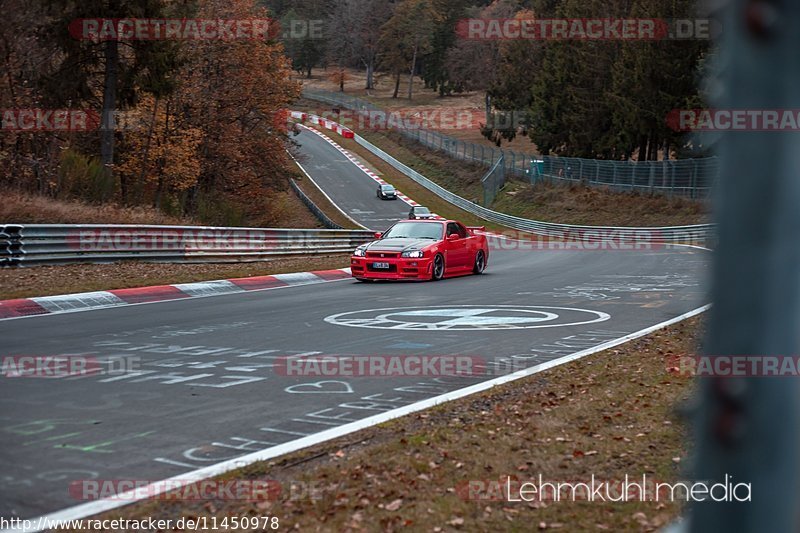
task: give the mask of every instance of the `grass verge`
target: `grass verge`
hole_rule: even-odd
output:
[[[1,190],[0,195],[4,198],[0,205],[0,223],[55,224],[142,224],[183,225],[200,224],[195,220],[190,218],[171,216],[151,207],[125,207],[111,203],[99,205],[73,200],[58,200],[45,196],[34,195],[12,190]]]
[[[268,462],[261,462],[225,475],[224,479],[275,479],[285,488],[276,500],[255,502],[227,501],[186,502],[151,500],[104,514],[103,518],[155,518],[249,516],[277,516],[282,530],[317,531],[451,531],[612,530],[652,531],[676,519],[681,509],[680,502],[534,502],[480,501],[465,499],[461,487],[471,480],[501,480],[508,476],[535,481],[540,473],[545,481],[589,481],[591,474],[603,480],[622,480],[626,474],[641,479],[642,474],[669,484],[683,478],[681,465],[687,450],[686,430],[674,409],[691,394],[692,380],[667,372],[669,356],[694,354],[702,332],[702,317],[694,317],[620,346],[465,399],[461,399]],[[290,485],[301,490],[286,490]]]
[[[93,204],[78,200],[58,199],[10,190],[0,190],[3,200],[0,204],[0,224],[8,223],[27,224],[129,224],[152,225],[205,225],[204,221],[198,218],[168,215],[156,208],[145,206],[128,207],[113,203]],[[322,226],[314,215],[288,186],[283,190],[271,190],[265,201],[265,206],[259,220],[246,221],[250,227],[318,228]]]

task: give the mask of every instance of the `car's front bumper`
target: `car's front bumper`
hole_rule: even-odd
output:
[[[425,280],[430,279],[432,262],[430,257],[416,258],[386,257],[371,257],[351,256],[351,270],[353,278],[379,280],[383,279],[390,280],[401,280],[406,279],[415,280]],[[377,269],[372,266],[375,262],[389,263],[389,269]]]

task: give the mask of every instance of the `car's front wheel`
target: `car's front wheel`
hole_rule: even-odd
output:
[[[483,250],[479,250],[475,257],[475,261],[473,269],[473,274],[481,274],[485,270],[486,264],[485,255]]]
[[[445,266],[443,257],[441,254],[437,254],[434,258],[432,267],[431,280],[433,281],[437,281],[442,279],[444,275],[445,270]]]

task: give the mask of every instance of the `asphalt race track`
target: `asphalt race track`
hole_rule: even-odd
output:
[[[380,200],[376,195],[378,184],[349,161],[345,156],[323,139],[309,131],[302,129],[302,134],[294,139],[301,143],[299,162],[331,199],[353,219],[364,226],[377,231],[383,231],[400,218],[407,218],[410,206],[401,200]]]
[[[510,361],[529,366],[568,355],[676,317],[707,303],[703,282],[709,252],[690,248],[643,251],[534,251],[514,248],[510,242],[507,250],[491,250],[486,274],[426,283],[360,283],[351,280],[257,292],[1,321],[2,356],[79,354],[128,361],[131,371],[107,375],[42,379],[0,377],[2,448],[0,452],[0,516],[32,517],[84,503],[71,497],[67,488],[72,480],[161,480],[460,388],[508,371]],[[280,360],[301,355],[473,355],[478,370],[473,377],[295,377],[276,372]],[[297,139],[302,145],[302,165],[338,204],[366,226],[381,229],[408,211],[405,202],[377,200],[375,183],[319,137],[304,131]]]

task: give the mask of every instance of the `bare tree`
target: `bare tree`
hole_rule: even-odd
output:
[[[430,4],[429,0],[403,0],[396,8],[394,14],[382,28],[380,43],[380,49],[385,57],[385,63],[395,76],[395,91],[393,97],[397,97],[401,72],[408,68],[408,100],[413,98],[413,78],[416,72],[418,59],[430,50],[434,13]]]

